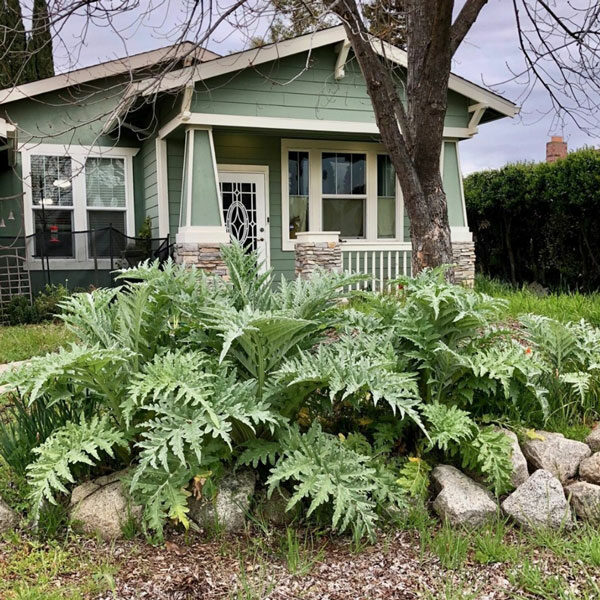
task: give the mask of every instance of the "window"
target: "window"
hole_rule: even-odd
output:
[[[366,154],[361,154],[322,152],[322,213],[323,231],[340,231],[340,238],[365,238],[366,172]]]
[[[388,239],[396,237],[396,181],[395,172],[389,156],[379,154],[377,157],[377,237],[380,239]]]
[[[289,195],[289,239],[296,239],[297,232],[304,232],[309,230],[309,152],[291,151],[288,155]]]
[[[89,237],[89,256],[108,257],[116,251],[116,238],[108,228],[113,228],[124,234],[126,233],[126,189],[124,163],[124,158],[99,158],[86,158],[85,169],[87,220],[87,229],[99,233],[91,233]]]
[[[64,147],[49,145],[33,146],[31,152],[23,151],[23,170],[31,174],[31,187],[26,189],[26,202],[31,207],[30,218],[26,216],[26,234],[37,233],[32,254],[37,258],[44,256],[82,261],[119,255],[125,240],[124,235],[133,235],[132,158],[136,151],[132,149],[118,148],[111,149],[101,156],[95,155],[88,147],[71,147],[67,153]]]
[[[34,246],[34,256],[41,256],[69,258],[74,258],[74,246],[72,237],[73,225],[73,205],[71,160],[67,157],[51,156],[31,156],[32,199],[36,242]]]

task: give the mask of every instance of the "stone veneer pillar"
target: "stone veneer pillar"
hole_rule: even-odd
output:
[[[452,243],[453,256],[455,265],[455,279],[456,283],[460,283],[469,287],[473,287],[475,278],[475,246],[473,241],[465,241],[463,242],[456,242]]]
[[[337,272],[342,272],[342,257],[341,248],[339,240],[339,232],[301,232],[297,233],[295,247],[295,271],[296,277],[307,278],[317,269],[322,269]]]
[[[193,243],[175,243],[174,259],[176,263],[184,265],[187,267],[196,267],[205,271],[210,274],[219,276],[228,279],[228,271],[223,259],[221,252],[221,245],[213,242]]]

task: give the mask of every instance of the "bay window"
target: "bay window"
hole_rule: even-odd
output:
[[[352,142],[317,140],[289,140],[282,140],[282,226],[282,250],[292,250],[296,233],[306,231],[339,231],[341,240],[349,247],[404,242],[404,211],[399,187],[391,161],[381,144],[366,142]]]
[[[134,236],[132,157],[138,150],[125,148],[95,149],[78,146],[65,147],[59,145],[41,144],[22,148],[24,178],[29,175],[29,185],[25,184],[25,217],[26,235],[37,234],[31,251],[31,258],[46,257],[68,259],[64,267],[75,268],[81,263],[81,268],[89,268],[89,261],[116,256],[125,246],[126,236]]]

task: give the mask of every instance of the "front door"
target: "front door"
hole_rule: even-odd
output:
[[[268,229],[266,203],[266,173],[262,171],[228,170],[219,169],[219,177],[223,215],[226,229],[232,238],[236,239],[249,251],[257,251],[260,261],[268,268],[269,255],[268,248]]]

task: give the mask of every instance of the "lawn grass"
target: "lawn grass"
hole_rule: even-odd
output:
[[[57,350],[72,341],[72,337],[62,324],[50,322],[45,324],[12,326],[0,326],[0,364],[16,361],[25,360],[34,356],[41,355]]]
[[[481,276],[476,277],[475,289],[495,297],[505,298],[509,303],[505,314],[506,318],[516,318],[523,313],[532,313],[547,316],[562,321],[577,321],[583,318],[595,326],[600,326],[600,293],[582,294],[577,292],[569,293],[550,293],[545,296],[541,296],[524,287],[516,288],[508,284],[495,280],[491,280]]]

